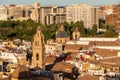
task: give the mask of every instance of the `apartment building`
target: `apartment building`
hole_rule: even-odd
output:
[[[1,7],[0,5],[0,20],[7,20],[8,14],[8,10],[7,6],[2,5]]]
[[[32,9],[28,7],[30,6],[18,5],[19,6],[14,5],[10,5],[8,8],[8,14],[11,19],[16,20],[25,20],[29,18],[30,16],[31,10]]]
[[[62,6],[42,6],[40,9],[40,23],[49,25],[55,23],[61,23],[66,21],[66,15],[65,11],[66,13],[66,8]]]
[[[35,9],[31,10],[30,18],[34,21],[37,22],[39,22],[40,15],[39,14],[39,10],[38,9]]]
[[[87,28],[90,28],[94,25],[92,24],[97,24],[98,26],[99,22],[99,17],[98,12],[99,8],[87,5],[88,4],[73,4],[66,7],[66,9],[67,13],[66,11],[66,16],[67,22],[71,23],[69,22],[73,21],[71,22],[83,21],[84,22],[84,26]]]

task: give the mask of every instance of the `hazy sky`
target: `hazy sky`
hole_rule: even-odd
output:
[[[115,4],[119,2],[120,2],[120,0],[0,0],[0,6],[2,4],[6,4],[4,5],[9,4],[33,4],[35,2],[39,2],[43,5],[57,5],[64,6],[72,4],[79,4],[84,3],[92,5],[102,5],[111,4]]]

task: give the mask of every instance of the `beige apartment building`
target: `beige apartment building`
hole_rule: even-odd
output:
[[[66,11],[66,16],[67,22],[71,23],[69,22],[73,21],[71,22],[83,21],[84,22],[84,26],[87,28],[90,28],[94,25],[92,24],[97,24],[98,26],[99,22],[99,16],[98,12],[99,8],[87,5],[88,4],[73,4],[66,7],[66,9],[67,13]]]
[[[61,6],[42,6],[40,9],[40,23],[49,25],[55,23],[61,23],[66,21],[66,8]]]
[[[31,10],[30,18],[34,21],[37,22],[39,22],[40,15],[39,14],[39,10],[38,9],[35,9]]]
[[[8,10],[7,6],[1,5],[0,8],[0,20],[7,20],[8,16]]]
[[[13,6],[9,6],[8,11],[9,9],[8,13],[9,17],[14,20],[27,20],[30,16],[30,14],[31,10],[30,12],[31,8],[30,10],[28,6],[21,6],[11,5]]]

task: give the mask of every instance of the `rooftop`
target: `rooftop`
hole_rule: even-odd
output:
[[[102,49],[96,48],[95,50],[94,48],[95,54],[96,54],[103,57],[103,58],[108,57],[118,56],[117,55],[119,51],[120,53],[120,50],[114,50],[106,49]]]
[[[82,75],[84,76],[80,76],[78,80],[99,80],[99,77],[98,76],[88,75]]]

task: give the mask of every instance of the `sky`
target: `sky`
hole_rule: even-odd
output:
[[[120,0],[0,0],[0,6],[2,4],[6,5],[13,4],[19,5],[17,4],[32,4],[36,2],[40,2],[42,6],[43,5],[52,5],[65,6],[72,4],[80,4],[85,3],[86,4],[99,6],[102,5],[115,4],[120,3]]]

